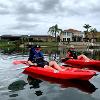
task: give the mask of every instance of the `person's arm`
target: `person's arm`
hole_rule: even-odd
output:
[[[43,52],[41,50],[40,52],[40,57],[43,57],[44,58]]]
[[[31,65],[33,65],[33,63],[29,60],[28,59],[28,64]]]
[[[66,57],[65,58],[61,58],[61,61],[64,62],[70,59],[74,59],[73,58],[71,55],[71,53],[69,49],[66,54]]]
[[[28,64],[31,66],[32,65],[36,65],[36,63],[31,62],[33,61],[34,53],[31,47],[28,60]]]
[[[44,56],[42,50],[41,52],[40,50],[38,59],[43,60],[44,60]]]

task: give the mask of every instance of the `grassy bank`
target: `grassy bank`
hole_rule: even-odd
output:
[[[66,42],[61,42],[60,44],[62,45],[59,45],[59,43],[60,42],[24,42],[22,43],[18,41],[0,41],[0,48],[5,47],[26,47],[26,45],[33,45],[38,44],[43,47],[55,47],[59,46],[64,47],[68,48],[70,45],[73,45],[78,48],[88,48],[86,47],[91,46],[91,43],[87,42],[70,42],[69,44]],[[95,45],[98,45],[100,43],[95,43]]]
[[[12,42],[10,41],[9,41],[0,41],[0,45],[1,49],[3,47],[11,47],[16,45]]]

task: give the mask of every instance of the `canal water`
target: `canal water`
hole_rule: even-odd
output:
[[[14,65],[12,62],[15,60],[23,60],[28,58],[28,50],[25,51],[16,49],[14,52],[14,50],[10,51],[9,49],[5,50],[6,49],[2,49],[1,51],[0,49],[0,100],[81,100],[100,100],[100,73],[98,69],[97,74],[99,75],[95,76],[88,81],[62,81],[58,80],[46,79],[39,80],[36,78],[29,77],[29,76],[22,73],[24,70],[25,65],[19,64],[21,65]],[[61,66],[60,59],[60,58],[65,56],[66,52],[66,48],[62,48],[52,49],[50,52],[50,48],[46,48],[48,49],[43,49],[46,61],[47,60],[56,60]],[[84,50],[78,49],[79,54],[82,53],[93,59],[95,59],[100,60],[100,50],[98,49],[89,49]]]

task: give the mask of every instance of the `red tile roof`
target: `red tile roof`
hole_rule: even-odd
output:
[[[81,32],[81,31],[73,29],[68,29],[63,31],[68,32],[73,32],[71,33],[76,32]]]

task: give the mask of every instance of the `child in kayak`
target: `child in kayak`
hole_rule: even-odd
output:
[[[76,59],[80,60],[84,60],[89,61],[90,59],[89,58],[82,54],[78,56],[76,51],[75,50],[74,46],[72,44],[67,52],[66,57],[67,58]]]
[[[43,52],[41,51],[41,47],[38,45],[33,46],[35,47],[31,47],[29,56],[28,61],[28,63],[31,67],[33,65],[41,67],[45,68],[43,67],[51,67],[56,69],[60,71],[64,71],[64,69],[63,69],[54,61],[52,61],[48,62],[44,60]]]

